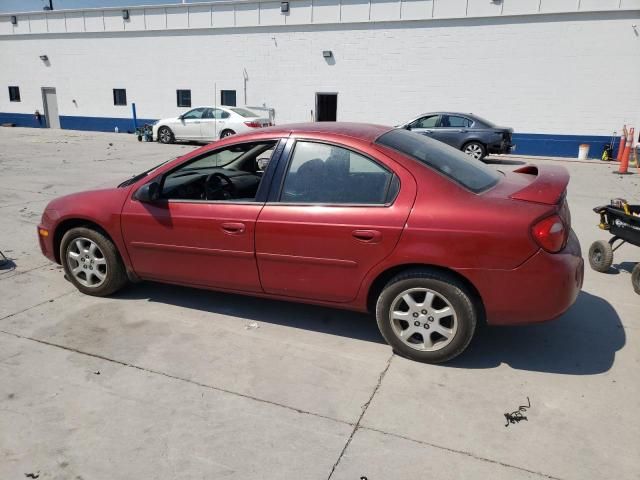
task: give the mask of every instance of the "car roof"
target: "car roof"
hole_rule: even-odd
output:
[[[259,130],[261,133],[282,134],[303,134],[307,133],[349,136],[363,141],[372,142],[384,133],[390,131],[393,127],[374,124],[347,122],[309,122],[305,123],[296,123],[264,128]]]

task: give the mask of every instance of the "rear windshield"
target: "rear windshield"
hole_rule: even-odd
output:
[[[242,108],[231,108],[232,111],[244,117],[258,117],[259,115],[249,110]]]
[[[455,181],[475,193],[483,192],[496,184],[500,177],[498,172],[479,161],[473,159],[464,153],[439,141],[402,129],[396,129],[383,134],[375,142],[398,151],[434,169]]]

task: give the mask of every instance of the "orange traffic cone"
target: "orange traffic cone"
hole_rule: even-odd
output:
[[[620,164],[618,174],[627,174],[628,172],[629,160],[631,151],[631,147],[633,142],[634,129],[633,127],[629,129],[629,134],[627,135],[626,142],[622,156],[620,160]]]
[[[625,124],[623,128],[618,150],[616,158],[616,161],[620,161],[622,157],[625,148],[627,135],[627,129]]]

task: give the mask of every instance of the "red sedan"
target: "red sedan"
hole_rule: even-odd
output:
[[[367,124],[317,123],[268,128],[249,134],[226,138],[136,176],[114,188],[78,193],[53,200],[46,208],[38,231],[41,249],[48,258],[63,265],[68,278],[84,294],[107,296],[131,281],[148,280],[373,312],[383,337],[400,354],[423,362],[440,362],[453,358],[467,347],[479,322],[499,325],[538,322],[553,319],[572,306],[582,285],[583,269],[579,242],[571,229],[570,216],[565,198],[569,175],[564,168],[527,166],[512,173],[501,173],[444,144],[405,130]]]

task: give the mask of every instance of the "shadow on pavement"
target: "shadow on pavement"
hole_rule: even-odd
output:
[[[376,322],[373,316],[361,313],[303,304],[252,297],[149,282],[145,282],[132,286],[115,295],[114,298],[129,299],[146,299],[151,302],[163,303],[212,313],[237,317],[252,321],[263,322],[377,343],[386,343],[378,331]]]
[[[486,157],[482,160],[487,164],[500,165],[525,165],[527,162],[519,160],[505,159],[498,158],[494,157]]]
[[[573,375],[592,375],[608,371],[613,365],[616,352],[624,347],[626,340],[625,333],[617,312],[606,300],[582,291],[572,308],[557,320],[535,325],[511,327],[491,327],[480,330],[472,342],[467,351],[447,365],[456,368],[469,368],[473,369],[494,368],[504,362],[515,369]]]

